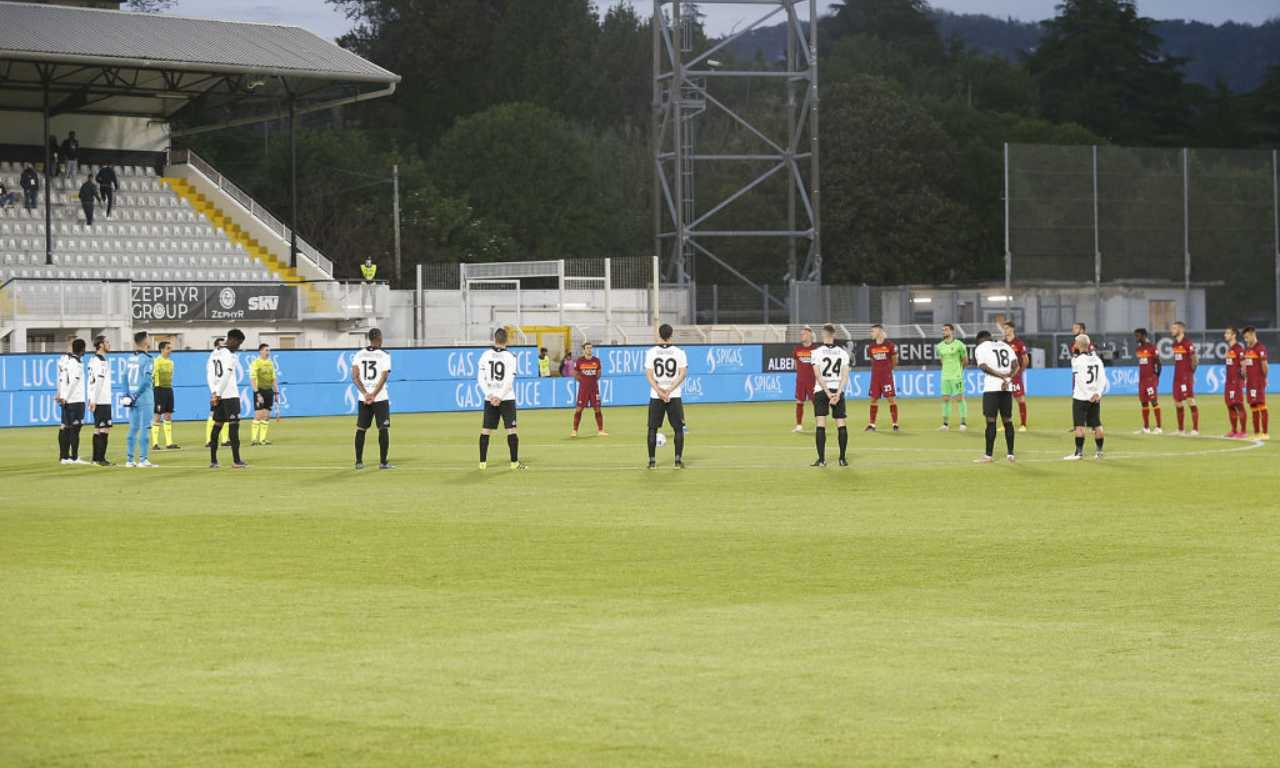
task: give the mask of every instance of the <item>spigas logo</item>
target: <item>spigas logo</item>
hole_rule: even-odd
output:
[[[1225,369],[1215,366],[1213,367],[1207,367],[1206,374],[1206,379],[1209,391],[1215,393],[1222,391],[1225,385]]]
[[[743,370],[744,365],[741,347],[712,347],[707,349],[706,361],[709,374],[715,374],[719,368],[731,371]]]
[[[783,390],[781,377],[774,375],[750,375],[744,378],[744,392],[747,400],[754,400],[758,395],[762,397],[774,395],[780,396]]]
[[[337,357],[336,361],[337,373],[338,377],[337,381],[343,381],[349,379],[351,375],[351,367],[345,352],[340,352]]]
[[[354,386],[349,386],[345,388],[344,401],[348,414],[355,413],[360,400],[357,398]]]

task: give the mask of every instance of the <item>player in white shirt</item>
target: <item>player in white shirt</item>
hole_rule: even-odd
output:
[[[95,354],[89,361],[88,395],[88,407],[93,419],[95,427],[93,438],[93,463],[99,466],[113,466],[106,458],[109,433],[112,426],[112,386],[110,366],[107,357],[110,351],[109,342],[105,336],[97,336],[94,341]]]
[[[516,356],[507,349],[508,335],[505,328],[498,328],[493,335],[494,345],[482,354],[477,367],[477,381],[485,401],[479,445],[480,462],[478,467],[483,470],[487,467],[487,456],[491,432],[497,428],[500,420],[505,428],[510,455],[510,469],[525,469],[525,465],[519,462],[515,385],[518,363]]]
[[[1012,409],[1013,399],[1012,384],[1020,370],[1020,363],[1012,347],[1003,341],[994,341],[989,331],[983,330],[976,337],[977,347],[975,354],[976,366],[985,373],[983,392],[983,411],[986,419],[985,452],[977,463],[992,463],[997,428],[996,422],[998,416],[1003,422],[1008,461],[1014,462],[1015,428],[1012,419]]]
[[[373,328],[368,331],[368,346],[360,350],[352,359],[352,379],[360,394],[360,399],[355,436],[355,470],[363,469],[363,455],[367,428],[376,423],[378,431],[380,458],[379,468],[383,470],[394,468],[388,462],[390,415],[389,391],[387,383],[392,367],[391,356],[382,348],[383,338],[381,329]]]
[[[658,330],[658,344],[646,351],[644,362],[647,379],[650,385],[647,439],[648,457],[648,469],[654,469],[658,433],[665,419],[673,428],[674,451],[674,468],[683,469],[683,452],[685,432],[685,421],[682,402],[682,388],[688,372],[687,356],[684,351],[670,343],[674,331],[669,324],[662,324]]]
[[[61,464],[87,464],[79,456],[80,433],[85,415],[85,398],[84,371],[82,357],[87,346],[83,339],[75,338],[72,342],[68,353],[59,359],[56,400],[61,407],[61,427],[58,434]]]
[[[1103,459],[1104,432],[1100,415],[1101,399],[1109,387],[1103,363],[1094,350],[1090,338],[1082,333],[1076,337],[1073,346],[1072,372],[1073,376],[1073,399],[1072,406],[1075,437],[1075,452],[1064,459],[1070,461],[1080,461],[1083,457],[1086,427],[1093,429],[1096,449],[1095,459]]]
[[[214,423],[209,442],[210,454],[210,468],[218,469],[218,448],[222,431],[225,426],[233,457],[233,468],[240,469],[247,467],[240,457],[239,424],[241,406],[239,397],[236,353],[245,340],[245,334],[239,329],[231,329],[227,334],[224,345],[214,350],[209,363],[211,403],[214,409],[213,415]]]
[[[219,337],[214,340],[212,349],[206,363],[206,379],[207,385],[211,392],[214,388],[214,358],[218,350],[225,344],[225,337]],[[216,407],[211,403],[208,417],[206,423],[206,439],[205,448],[210,448],[210,439],[215,421],[214,420],[214,414]]]
[[[846,455],[848,436],[846,421],[846,404],[844,393],[849,380],[850,358],[847,349],[835,343],[835,326],[827,323],[822,330],[822,344],[811,351],[811,364],[814,370],[814,389],[813,400],[815,416],[817,459],[811,466],[816,467],[825,467],[826,435],[826,421],[828,414],[834,417],[838,432],[839,466],[848,466]]]

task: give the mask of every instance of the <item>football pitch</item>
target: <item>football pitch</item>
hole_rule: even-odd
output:
[[[792,405],[691,405],[685,472],[671,470],[671,443],[659,450],[660,469],[645,471],[643,408],[606,410],[609,438],[596,438],[588,411],[582,437],[570,440],[568,411],[521,412],[523,472],[507,469],[505,440],[494,439],[488,471],[476,470],[478,414],[394,415],[391,471],[351,470],[352,418],[290,419],[272,426],[273,447],[244,449],[250,469],[209,471],[202,424],[177,425],[182,451],[157,453],[155,470],[58,466],[53,429],[0,431],[0,765],[825,766],[1276,765],[1280,749],[1280,464],[1273,444],[1139,434],[1136,401],[1106,401],[1107,459],[1067,464],[1069,401],[1032,399],[1032,432],[1018,435],[1019,464],[976,465],[983,432],[975,401],[968,433],[939,433],[937,403],[903,402],[904,434],[862,434],[867,403],[851,401],[851,468],[837,468],[831,429],[828,469],[813,469],[812,415],[803,434],[790,433]],[[1202,432],[1226,432],[1224,408],[1205,398]],[[122,462],[125,428],[116,427],[110,457]]]

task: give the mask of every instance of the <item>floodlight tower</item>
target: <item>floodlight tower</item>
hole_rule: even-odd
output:
[[[786,241],[787,282],[820,282],[822,266],[819,203],[817,0],[653,0],[653,91],[651,143],[655,174],[653,195],[654,251],[666,268],[667,280],[687,287],[693,284],[696,255],[704,256],[768,297],[764,289],[751,280],[711,246],[711,241],[735,238],[772,238]],[[785,81],[786,136],[770,135],[714,95],[712,84],[722,78],[754,78]],[[779,20],[785,24],[787,39],[786,61],[782,68],[746,69],[738,65],[723,67],[711,57],[763,24]],[[787,209],[777,211],[777,224],[763,222],[751,228],[708,227],[709,220],[780,172],[788,181]],[[751,154],[721,154],[695,151],[696,119],[709,110],[720,111],[756,138],[764,150]],[[694,52],[697,6],[737,6],[753,21],[699,53]],[[697,166],[712,163],[740,167],[742,183],[733,193],[700,211],[693,192]],[[696,305],[690,290],[691,309],[696,315]]]

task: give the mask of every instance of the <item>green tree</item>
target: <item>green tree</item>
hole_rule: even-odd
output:
[[[356,26],[338,43],[403,77],[393,98],[368,105],[369,124],[385,135],[395,135],[414,142],[423,154],[459,115],[469,114],[492,103],[495,81],[492,63],[495,29],[510,5],[524,5],[501,0],[325,0],[343,10]]]
[[[589,121],[595,117],[596,98],[604,85],[600,73],[590,66],[599,30],[593,7],[588,0],[538,0],[538,2],[514,2],[495,28],[491,70],[498,102],[522,101],[540,105],[576,120]]]
[[[1263,146],[1280,147],[1280,64],[1271,67],[1263,84],[1249,96],[1250,107],[1256,142]]]
[[[603,127],[615,127],[625,135],[638,137],[647,132],[652,96],[651,45],[651,29],[647,20],[642,20],[630,4],[619,1],[605,13],[595,44],[590,66],[591,70],[598,74],[600,83],[591,112],[593,124]]]
[[[945,190],[955,183],[957,150],[950,138],[927,112],[904,96],[898,87],[883,79],[860,76],[829,89],[822,128],[825,278],[835,282],[866,282],[888,284],[917,281],[948,282],[973,276],[971,235],[963,208]]]
[[[944,49],[931,15],[932,11],[926,0],[849,0],[835,5],[835,12],[826,25],[827,34],[834,38],[850,35],[858,35],[876,38],[901,50],[913,59],[924,63],[937,64],[944,60]]]
[[[482,218],[504,222],[518,245],[519,256],[531,258],[593,257],[617,255],[628,248],[628,220],[623,206],[622,181],[616,171],[616,160],[604,140],[543,107],[524,103],[500,105],[460,120],[442,139],[431,160],[443,193],[466,198]]]
[[[1170,145],[1185,142],[1191,122],[1181,67],[1185,60],[1163,55],[1152,19],[1139,16],[1135,0],[1063,0],[1054,19],[1043,22],[1045,33],[1038,49],[1026,60],[1040,90],[1040,111],[1054,122],[1076,122],[1117,143],[1140,145]]]

